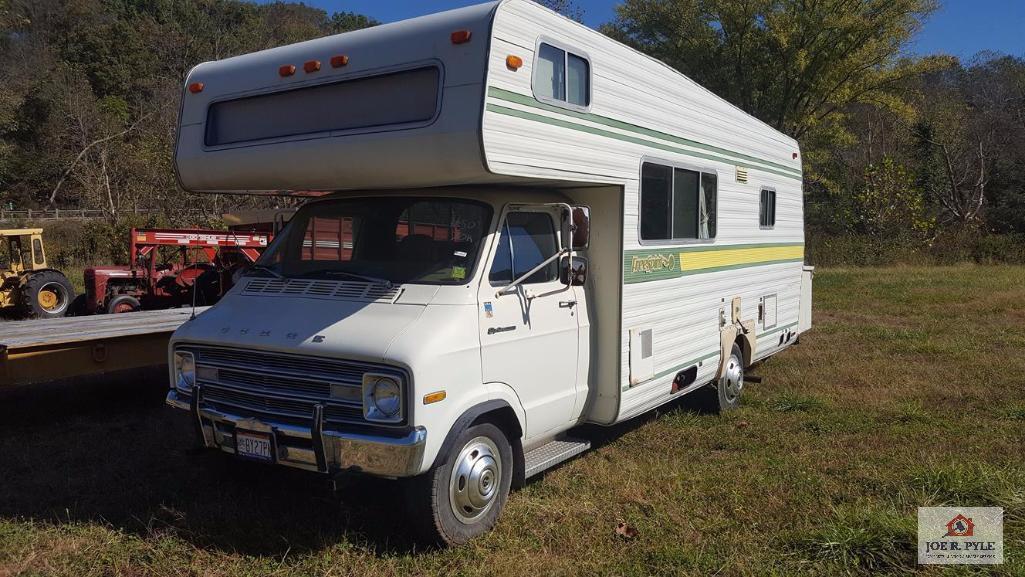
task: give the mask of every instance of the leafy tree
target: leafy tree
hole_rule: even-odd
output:
[[[0,202],[15,202],[20,208],[47,205],[103,209],[114,230],[127,209],[161,207],[173,223],[195,218],[188,213],[199,207],[215,214],[224,208],[224,201],[216,197],[187,197],[176,185],[171,164],[179,100],[185,75],[197,63],[374,25],[373,19],[347,12],[332,14],[300,3],[278,2],[263,5],[237,0],[0,0],[0,64],[6,89],[0,93]],[[261,201],[232,198],[231,206]]]
[[[584,10],[572,0],[534,0],[538,3],[550,9],[579,22],[583,22]]]
[[[936,6],[933,0],[628,0],[617,8],[617,20],[603,27],[604,32],[670,64],[706,87],[786,133],[798,138],[833,118],[850,104],[893,98],[886,88],[935,64],[929,60],[901,59],[901,50]]]

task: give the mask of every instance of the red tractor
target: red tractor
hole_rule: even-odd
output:
[[[118,313],[185,306],[194,303],[201,306],[214,304],[233,285],[238,273],[256,261],[269,242],[271,235],[248,232],[176,229],[132,229],[130,243],[130,264],[126,266],[103,266],[84,270],[85,296],[79,307],[79,314]]]

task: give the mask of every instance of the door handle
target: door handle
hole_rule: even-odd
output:
[[[577,305],[577,301],[560,301],[559,304],[559,308],[567,308],[571,309]]]
[[[488,328],[487,332],[490,336],[498,333],[509,332],[516,330],[516,326],[508,326],[504,327],[494,327]]]

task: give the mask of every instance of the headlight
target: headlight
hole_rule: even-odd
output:
[[[368,373],[364,375],[362,384],[364,417],[369,421],[387,423],[397,423],[402,421],[402,395],[400,383],[392,376]]]
[[[195,364],[194,355],[190,352],[174,351],[174,387],[184,392],[190,392],[196,381]]]

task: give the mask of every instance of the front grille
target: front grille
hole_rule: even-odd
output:
[[[392,374],[403,383],[407,382],[402,373],[393,367],[323,358],[204,346],[184,346],[179,349],[191,351],[196,357],[198,384],[202,386],[204,404],[226,413],[259,418],[271,418],[291,424],[310,425],[316,404],[324,405],[324,419],[327,424],[346,425],[370,424],[363,418],[361,394],[362,375],[366,372]]]

